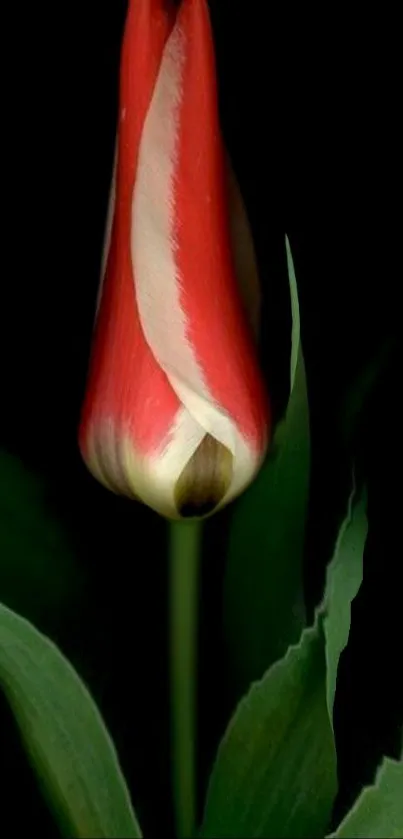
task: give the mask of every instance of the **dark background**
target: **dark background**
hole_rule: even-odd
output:
[[[370,526],[363,587],[354,606],[351,643],[342,660],[336,707],[341,790],[338,811],[343,813],[364,782],[370,781],[382,753],[396,754],[403,706],[398,670],[402,647],[401,527],[401,457],[402,441],[400,319],[398,293],[401,285],[400,178],[392,21],[343,18],[333,8],[314,16],[254,0],[215,0],[210,4],[216,41],[223,129],[248,209],[258,256],[264,300],[262,353],[276,420],[284,409],[287,391],[290,319],[283,233],[287,230],[294,253],[301,305],[302,337],[307,366],[313,441],[312,505],[307,544],[306,591],[311,610],[321,595],[324,572],[348,486],[351,462],[341,434],[341,417],[346,396],[360,374],[389,338],[394,345],[360,415],[353,443],[359,473],[368,482]],[[66,4],[16,4],[3,13],[2,35],[9,52],[3,83],[3,249],[1,292],[1,447],[41,480],[41,503],[68,533],[70,557],[63,567],[49,562],[26,568],[30,532],[21,506],[14,512],[22,540],[11,539],[0,578],[0,599],[31,619],[60,645],[90,686],[114,738],[145,835],[171,831],[166,654],[166,526],[149,511],[108,495],[87,475],[77,452],[76,434],[91,337],[114,140],[119,52],[125,9],[123,0],[100,3],[74,0]],[[236,699],[226,663],[220,619],[221,553],[229,512],[205,528],[209,549],[203,573],[202,603],[209,622],[202,625],[200,706],[201,744],[201,798],[216,743]],[[3,774],[2,819],[11,821],[14,832],[43,828],[49,837],[56,833],[25,760],[9,709],[0,701],[0,770]]]

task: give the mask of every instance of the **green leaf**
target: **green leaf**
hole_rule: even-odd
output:
[[[385,757],[376,776],[375,784],[364,789],[349,812],[336,830],[331,836],[340,839],[402,839],[403,835],[403,760],[397,761]]]
[[[289,645],[297,642],[305,625],[305,612],[303,596],[302,566],[309,486],[310,452],[309,415],[305,368],[300,336],[300,320],[297,287],[290,246],[286,237],[286,245],[292,313],[292,344],[290,370],[290,397],[285,417],[276,430],[272,451],[255,481],[235,505],[231,523],[224,590],[224,621],[235,670],[241,684],[246,686],[252,680],[260,677],[269,665],[283,656]]]
[[[70,836],[94,838],[141,837],[141,832],[131,805],[129,795],[112,742],[95,704],[76,672],[52,642],[41,634],[27,621],[0,603],[0,683],[18,724],[27,753],[61,828]]]
[[[351,498],[347,518],[342,526],[328,574],[325,596],[316,614],[314,625],[303,632],[299,643],[289,649],[285,657],[270,668],[261,681],[254,684],[237,708],[220,745],[210,780],[201,837],[294,837],[322,837],[329,825],[337,789],[337,766],[332,721],[333,696],[339,658],[347,640],[350,626],[350,604],[360,585],[362,571],[361,566],[366,534],[364,503],[363,498],[353,507]]]
[[[347,644],[351,621],[351,604],[360,589],[363,576],[363,551],[367,537],[368,525],[366,514],[366,493],[363,492],[358,502],[354,504],[355,490],[354,488],[349,500],[347,515],[340,529],[332,561],[328,567],[325,597],[321,609],[324,615],[324,627],[326,643],[327,687],[327,699],[329,718],[333,726],[333,710],[336,687],[337,673],[340,656]]]
[[[201,837],[288,837],[322,837],[328,824],[329,812],[337,790],[336,759],[333,740],[327,714],[325,687],[325,659],[322,627],[319,621],[315,627],[305,630],[298,646],[292,647],[281,661],[275,663],[262,680],[253,686],[248,694],[241,702],[222,741],[210,782]]]

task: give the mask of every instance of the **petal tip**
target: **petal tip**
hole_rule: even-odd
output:
[[[228,449],[209,434],[207,433],[183,470],[176,483],[174,494],[175,502],[179,516],[183,518],[196,517],[200,518],[210,514],[216,509],[223,500],[231,484],[233,475],[233,455]]]

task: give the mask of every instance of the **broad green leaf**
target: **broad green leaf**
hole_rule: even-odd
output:
[[[114,747],[97,708],[88,691],[73,668],[52,642],[40,633],[26,620],[0,604],[0,684],[15,716],[27,753],[61,828],[70,836],[95,839],[99,837],[135,839],[141,835]]]
[[[2,601],[15,610],[24,614],[35,623],[58,624],[69,611],[73,602],[75,607],[82,602],[85,581],[83,571],[79,564],[65,528],[55,515],[45,481],[34,472],[27,469],[18,458],[6,451],[0,449],[0,592]]]
[[[292,313],[292,342],[290,370],[290,397],[285,417],[276,431],[272,451],[256,480],[235,505],[231,522],[224,592],[224,617],[227,636],[234,662],[234,669],[242,684],[249,684],[251,680],[261,677],[268,666],[283,655],[291,643],[296,643],[305,625],[305,613],[303,595],[302,565],[309,485],[310,451],[309,416],[305,368],[300,336],[300,320],[297,287],[290,246],[286,237],[286,245]]]
[[[324,643],[322,626],[319,620],[314,627],[305,630],[299,644],[291,648],[282,660],[275,663],[261,681],[253,685],[249,693],[241,702],[222,741],[210,782],[201,836],[206,837],[302,837],[320,837],[324,835],[337,788],[335,749],[326,708]]]
[[[358,592],[361,585],[363,574],[363,549],[366,541],[368,526],[366,514],[366,494],[363,492],[358,502],[354,503],[355,491],[354,489],[349,501],[348,513],[339,531],[333,559],[328,568],[327,575],[326,592],[322,608],[325,615],[324,624],[326,643],[327,689],[327,698],[329,717],[333,726],[333,710],[339,659],[348,641],[351,619],[351,604]]]
[[[332,720],[333,696],[339,658],[347,640],[350,624],[350,604],[360,585],[361,575],[360,571],[366,535],[364,503],[361,499],[353,508],[351,500],[347,517],[342,526],[328,574],[324,599],[317,611],[314,625],[303,632],[298,645],[291,647],[285,656],[268,670],[262,680],[254,684],[237,708],[220,745],[210,780],[201,837],[295,837],[323,837],[329,824],[337,790],[337,765]]]
[[[331,836],[337,839],[402,839],[403,835],[403,760],[397,761],[385,757],[380,768],[374,785],[364,789],[349,812],[336,830]]]

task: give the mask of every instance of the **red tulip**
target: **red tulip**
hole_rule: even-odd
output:
[[[228,168],[219,125],[213,40],[206,0],[183,0],[178,10],[164,0],[130,0],[121,55],[120,98],[116,156],[106,240],[103,279],[100,291],[88,383],[80,430],[80,449],[91,473],[113,491],[137,498],[167,517],[200,516],[224,506],[250,483],[262,463],[268,440],[269,413],[252,337],[236,281],[228,197]]]

